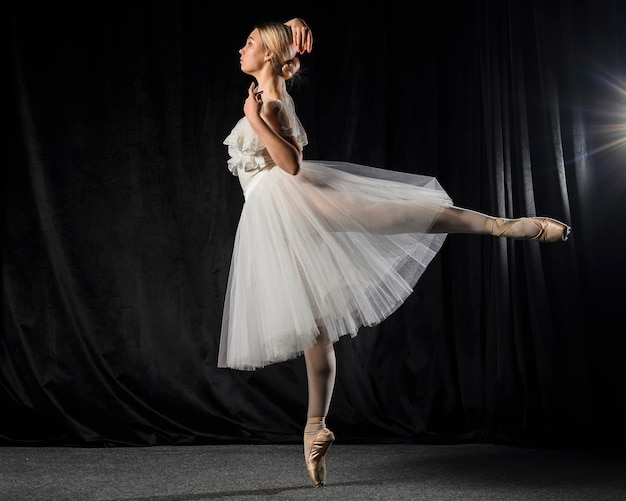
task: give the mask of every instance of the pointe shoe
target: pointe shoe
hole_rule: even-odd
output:
[[[546,217],[532,217],[530,218],[507,219],[501,218],[488,218],[485,227],[486,233],[496,236],[502,236],[515,239],[532,240],[544,243],[549,243],[567,240],[572,229],[567,225],[554,219]],[[514,236],[511,231],[514,225],[523,220],[528,220],[537,226],[539,230],[537,234],[531,237],[521,236]]]
[[[326,478],[325,456],[329,448],[335,440],[334,434],[327,428],[323,428],[317,431],[304,433],[306,435],[310,433],[314,435],[309,453],[306,459],[306,468],[312,484],[316,488],[324,485]]]
[[[325,485],[326,479],[325,457],[326,456],[322,457],[318,465],[317,469],[320,482],[320,486],[321,486]]]

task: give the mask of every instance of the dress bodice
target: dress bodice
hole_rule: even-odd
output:
[[[254,184],[252,180],[258,181],[263,174],[276,165],[262,142],[254,131],[247,118],[243,117],[238,122],[224,141],[229,153],[228,167],[232,174],[238,177],[246,197]],[[288,94],[285,101],[272,100],[271,105],[281,107],[280,112],[284,112],[287,118],[286,122],[290,126],[283,128],[282,135],[295,137],[302,148],[308,143],[306,134],[295,112],[291,98]]]

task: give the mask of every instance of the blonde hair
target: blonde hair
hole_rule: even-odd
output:
[[[297,51],[293,43],[291,28],[284,24],[277,22],[269,22],[257,26],[264,48],[272,53],[272,57],[271,61],[276,73],[281,76],[286,80],[291,78],[300,70],[300,63],[299,59],[296,55]]]

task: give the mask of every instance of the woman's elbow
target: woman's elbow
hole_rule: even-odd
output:
[[[295,176],[296,175],[300,172],[301,168],[302,160],[302,154],[300,153],[292,159],[290,167],[288,171],[291,174]]]
[[[287,162],[279,164],[281,169],[285,172],[289,174],[294,176],[298,174],[300,170],[300,164],[296,162],[294,163],[290,162]]]

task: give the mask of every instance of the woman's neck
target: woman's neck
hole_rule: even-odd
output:
[[[257,78],[257,90],[263,92],[263,98],[268,99],[277,99],[281,100],[284,99],[285,90],[286,90],[285,82],[282,78],[278,77],[271,78]]]

